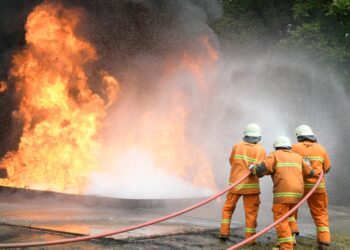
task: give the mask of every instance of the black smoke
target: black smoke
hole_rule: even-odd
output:
[[[8,90],[0,94],[0,158],[5,154],[7,150],[12,150],[16,148],[19,140],[19,136],[18,126],[12,118],[11,114],[15,108],[14,91],[14,84],[9,78],[8,72],[10,68],[12,55],[22,47],[25,45],[25,30],[24,26],[28,15],[36,5],[42,1],[36,0],[27,1],[23,0],[5,0],[0,2],[0,81],[6,81],[8,86]]]

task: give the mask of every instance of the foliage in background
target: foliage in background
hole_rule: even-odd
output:
[[[246,53],[250,51],[266,51],[266,49],[281,49],[299,51],[301,56],[309,58],[325,67],[329,67],[338,72],[344,79],[350,89],[350,0],[283,0],[221,0],[224,10],[224,16],[217,22],[213,26],[220,38],[224,47],[235,53]]]
[[[217,22],[213,26],[217,33],[218,33],[224,47],[229,50],[235,53],[245,53],[249,51],[263,50],[275,46],[277,42],[287,35],[289,25],[292,21],[292,4],[288,1],[266,0],[223,0],[221,1],[224,11],[224,16]]]
[[[293,8],[293,16],[295,28],[291,31],[290,36],[285,39],[303,46],[313,53],[314,57],[318,58],[321,63],[328,64],[344,75],[348,80],[350,76],[350,0],[337,0],[329,1],[310,0],[306,1],[295,1]]]

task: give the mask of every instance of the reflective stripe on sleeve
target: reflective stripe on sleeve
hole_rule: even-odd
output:
[[[305,189],[310,189],[314,187],[316,185],[312,183],[305,183],[304,186]],[[319,189],[320,188],[325,188],[326,187],[325,182],[321,182],[317,188]]]
[[[324,163],[325,159],[324,161],[324,158],[316,156],[307,156],[306,158],[310,160],[311,161],[321,161],[319,162]]]
[[[243,189],[258,188],[259,190],[260,186],[259,188],[259,183],[253,183],[249,184],[240,184],[235,187],[235,189]],[[232,184],[231,182],[230,185]]]

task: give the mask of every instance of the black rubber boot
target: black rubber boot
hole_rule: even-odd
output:
[[[227,235],[221,235],[220,233],[219,238],[219,239],[223,241],[227,241],[229,238],[229,236]]]
[[[318,249],[321,250],[329,249],[328,248],[328,244],[320,243],[319,244]]]

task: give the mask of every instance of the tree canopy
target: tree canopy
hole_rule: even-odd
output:
[[[217,22],[213,26],[225,46],[234,51],[238,48],[241,51],[250,51],[253,49],[262,50],[279,48],[288,49],[298,48],[294,51],[303,51],[303,55],[308,57],[324,66],[330,67],[341,75],[344,79],[349,89],[350,85],[350,0],[296,0],[292,1],[270,0],[221,0],[224,10],[224,16]]]

